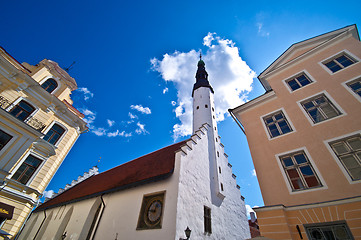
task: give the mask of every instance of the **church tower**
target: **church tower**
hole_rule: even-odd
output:
[[[208,141],[209,147],[208,146],[209,156],[210,175],[212,194],[212,199],[218,201],[223,200],[225,196],[223,184],[220,174],[222,168],[217,160],[219,158],[220,148],[218,132],[215,116],[214,95],[214,91],[208,80],[208,74],[205,68],[205,64],[200,54],[200,59],[198,62],[198,67],[195,78],[196,78],[196,82],[193,87],[192,95],[193,99],[193,135],[198,130],[205,124],[208,125],[209,129]]]

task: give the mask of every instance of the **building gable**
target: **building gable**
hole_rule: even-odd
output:
[[[274,71],[283,67],[290,63],[294,60],[303,56],[322,46],[326,43],[328,43],[333,40],[335,40],[339,37],[344,36],[344,34],[349,33],[355,38],[360,41],[356,25],[351,25],[346,27],[333,31],[299,42],[292,45],[283,53],[267,68],[261,73],[258,77],[263,85],[267,89],[265,90],[270,90],[271,88],[265,80],[266,76]]]

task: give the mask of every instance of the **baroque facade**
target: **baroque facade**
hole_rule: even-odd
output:
[[[70,188],[36,208],[29,219],[20,235],[20,239],[157,239],[188,239],[184,230],[190,230],[191,239],[222,239],[233,240],[246,239],[250,237],[244,200],[241,194],[226,153],[218,135],[213,97],[213,90],[208,81],[208,75],[206,71],[204,62],[200,59],[193,91],[193,135],[188,139],[148,154],[109,170],[91,177]]]
[[[55,173],[81,133],[87,131],[86,123],[82,120],[84,116],[73,107],[70,95],[77,87],[75,80],[71,77],[53,61],[45,59],[35,66],[25,63],[21,64],[2,48],[0,48],[0,185],[0,224],[2,230],[14,236],[19,231],[28,215],[36,204]]]
[[[260,186],[265,206],[254,208],[257,214],[261,235],[274,239],[361,239],[361,65],[361,44],[356,25],[351,25],[292,45],[264,71],[258,77],[266,91],[264,94],[230,111],[244,128]]]

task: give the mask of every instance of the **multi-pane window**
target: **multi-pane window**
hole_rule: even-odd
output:
[[[298,89],[311,83],[312,81],[304,74],[303,74],[291,79],[287,81],[286,81],[288,85],[291,89],[293,91],[297,90]]]
[[[308,114],[310,116],[314,123],[322,122],[322,121],[341,115],[341,113],[330,101],[326,96],[322,94],[307,100],[301,103],[303,107]]]
[[[322,185],[315,172],[309,160],[304,152],[300,150],[300,152],[293,153],[279,157],[287,177],[293,190],[302,190],[322,186]]]
[[[361,79],[357,79],[357,80],[347,83],[347,86],[351,88],[353,92],[360,96],[361,98]]]
[[[355,63],[356,61],[347,55],[345,54],[342,55],[337,57],[324,63],[325,66],[330,69],[333,73],[338,71],[351,65]]]
[[[11,140],[12,136],[8,134],[1,130],[0,131],[0,150]]]
[[[211,220],[211,209],[208,207],[204,206],[204,229],[205,233],[212,233]]]
[[[42,161],[30,154],[18,169],[12,177],[12,179],[13,179],[23,184],[27,184],[27,183],[32,176],[40,165]]]
[[[354,239],[348,227],[345,222],[338,222],[336,223],[312,224],[313,225],[305,226],[305,228],[306,232],[310,240],[352,240]]]
[[[272,138],[280,135],[285,134],[292,131],[292,129],[289,124],[282,111],[280,111],[278,112],[273,114],[265,117],[263,118],[269,133],[271,137]]]
[[[48,92],[51,93],[56,89],[58,85],[56,81],[54,79],[50,78],[48,79],[40,86]]]
[[[65,131],[66,130],[57,124],[54,124],[51,128],[43,138],[45,140],[54,145],[55,145],[64,133]]]
[[[356,136],[348,137],[348,138],[331,143],[330,144],[331,147],[334,152],[352,179],[353,180],[360,180],[361,178],[361,139],[360,134]]]
[[[27,119],[35,110],[35,108],[25,101],[23,100],[22,100],[8,112],[10,113],[10,114],[19,119],[23,121]]]

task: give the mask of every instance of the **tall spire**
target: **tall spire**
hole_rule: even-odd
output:
[[[193,88],[192,95],[193,96],[195,90],[201,87],[205,87],[210,88],[211,92],[214,93],[214,91],[210,84],[208,80],[208,74],[206,70],[205,69],[205,64],[203,60],[202,61],[202,56],[200,52],[200,59],[198,62],[198,67],[195,78],[196,78],[196,83],[195,83]]]

